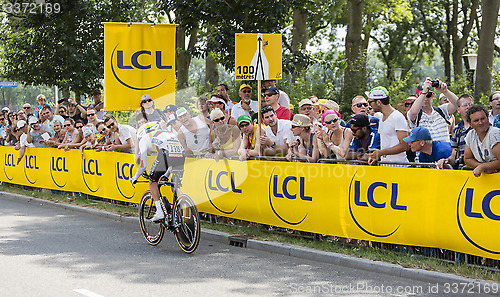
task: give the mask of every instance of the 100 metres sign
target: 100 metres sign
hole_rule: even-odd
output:
[[[282,78],[282,34],[241,33],[235,34],[235,80],[269,80]]]

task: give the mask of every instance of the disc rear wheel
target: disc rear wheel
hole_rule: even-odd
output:
[[[160,243],[163,237],[165,229],[164,225],[159,223],[155,223],[150,220],[154,215],[156,211],[156,207],[152,198],[151,194],[148,190],[143,196],[140,203],[139,209],[139,213],[140,227],[143,235],[146,240],[149,244],[154,246]]]
[[[182,250],[187,253],[191,253],[195,251],[198,245],[200,236],[200,227],[199,214],[195,204],[189,196],[183,194],[178,197],[173,209],[174,232],[177,241]]]

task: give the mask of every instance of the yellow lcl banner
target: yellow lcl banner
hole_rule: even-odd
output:
[[[175,57],[176,25],[132,23],[104,23],[104,57],[105,109],[109,111],[126,110],[136,110],[140,108],[141,96],[148,93],[159,107],[175,103]]]
[[[471,171],[461,171],[392,167],[378,167],[355,165],[315,164],[263,161],[236,161],[186,158],[182,191],[192,197],[200,211],[270,225],[323,234],[366,240],[398,244],[442,248],[500,260],[500,174],[484,174],[478,178],[474,177]],[[110,199],[138,203],[142,195],[148,188],[147,183],[139,183],[133,186],[129,181],[136,169],[132,154],[104,152],[85,151],[82,159],[78,150],[63,151],[55,149],[28,148],[19,166],[14,164],[19,152],[11,147],[0,147],[3,168],[0,179],[6,182],[44,188],[81,192]],[[170,189],[162,189],[167,196],[171,198]]]
[[[235,33],[235,80],[267,80],[282,79],[282,34],[241,33]]]

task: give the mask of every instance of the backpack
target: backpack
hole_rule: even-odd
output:
[[[441,109],[437,107],[433,106],[432,107],[445,121],[448,125],[452,125],[451,124],[446,118],[446,117]],[[419,123],[423,112],[421,108],[420,110],[417,117],[416,126],[417,128],[419,125]]]

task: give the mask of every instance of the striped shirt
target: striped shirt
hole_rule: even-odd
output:
[[[465,147],[465,138],[467,134],[467,133],[473,128],[469,126],[469,128],[465,129],[464,128],[464,124],[463,119],[458,125],[454,127],[452,134],[451,143],[451,147],[459,150],[459,156],[456,157],[461,157],[464,153]]]

